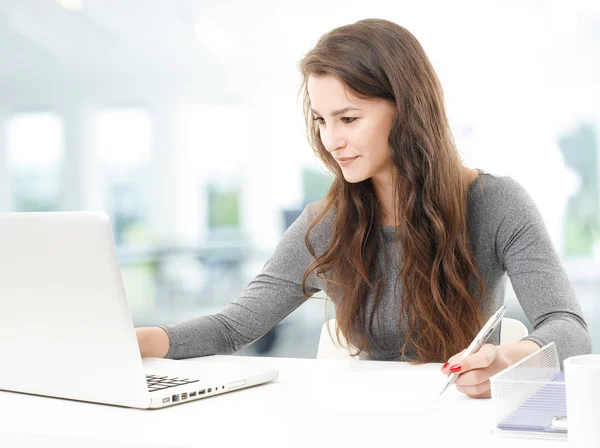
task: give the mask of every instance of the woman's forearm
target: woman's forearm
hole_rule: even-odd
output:
[[[156,327],[143,327],[139,328],[136,328],[136,334],[142,358],[148,357],[163,358],[168,354],[170,341],[168,335],[162,328]]]

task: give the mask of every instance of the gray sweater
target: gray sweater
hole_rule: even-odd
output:
[[[473,254],[483,276],[489,300],[481,304],[484,317],[488,317],[504,303],[507,274],[522,307],[534,329],[527,338],[542,346],[555,341],[561,363],[567,357],[591,352],[591,341],[578,301],[536,206],[526,190],[512,178],[492,175],[480,170],[480,175],[470,184],[468,192],[468,222]],[[302,295],[301,278],[313,259],[305,246],[304,237],[308,225],[324,204],[322,200],[308,205],[299,217],[286,231],[271,257],[260,272],[243,293],[220,313],[198,317],[163,326],[170,339],[170,347],[166,357],[176,359],[237,352],[258,339],[307,300]],[[400,353],[406,325],[398,324],[399,301],[400,293],[391,281],[385,284],[373,330],[369,337],[370,353],[361,357],[374,360],[403,360]],[[401,247],[395,240],[393,227],[383,227],[385,249],[378,256],[377,265],[398,266]],[[310,239],[318,255],[329,245],[334,215],[332,209],[311,232]],[[325,282],[317,277],[313,271],[307,280],[307,291],[311,295],[325,289]],[[499,331],[488,341],[499,344]],[[479,289],[471,289],[477,298]]]

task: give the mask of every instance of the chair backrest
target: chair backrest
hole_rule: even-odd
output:
[[[347,348],[347,342],[344,337],[340,333],[340,341],[343,346],[338,346],[331,338],[327,327],[328,323],[331,330],[331,334],[335,339],[336,320],[332,319],[322,325],[317,354],[317,359],[336,359],[340,360],[359,359],[351,355]],[[500,338],[500,342],[503,344],[517,342],[528,335],[528,330],[526,326],[518,320],[510,318],[503,318],[501,323]]]
[[[526,326],[520,321],[516,319],[510,318],[503,318],[501,323],[500,336],[500,343],[504,344],[517,342],[529,335],[528,330]]]
[[[332,335],[335,339],[336,323],[336,319],[330,319],[329,321],[323,324],[321,331],[317,353],[317,359],[337,359],[341,360],[356,359],[358,358],[351,356],[347,348],[347,342],[342,334],[340,332],[340,341],[342,345],[338,345],[331,339],[328,328],[328,324]]]

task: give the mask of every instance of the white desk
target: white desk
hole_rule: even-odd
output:
[[[415,378],[424,377],[431,379],[431,371],[439,371],[439,365],[412,366],[402,363],[363,361],[337,361],[304,359],[213,356],[210,361],[226,363],[230,361],[266,364],[280,369],[280,377],[276,382],[154,411],[139,410],[4,392],[0,392],[0,447],[91,447],[134,448],[164,446],[175,447],[344,447],[392,446],[397,447],[424,446],[461,447],[501,447],[519,448],[566,447],[564,442],[503,438],[492,436],[493,418],[491,400],[474,400],[460,394],[453,388],[437,408],[425,412],[408,410],[391,379],[411,378],[415,388],[424,386]],[[444,384],[444,377],[440,374],[440,385]]]

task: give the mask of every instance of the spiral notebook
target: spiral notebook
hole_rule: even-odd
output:
[[[567,432],[566,408],[566,398],[564,378],[564,372],[561,372],[552,379],[550,384],[544,386],[501,422],[497,424],[498,428],[504,430],[512,430],[556,433],[557,432]]]
[[[508,436],[557,439],[567,439],[567,432],[566,391],[563,371],[561,371],[555,343],[551,343],[491,378],[492,390],[492,397],[496,414],[496,435]]]

